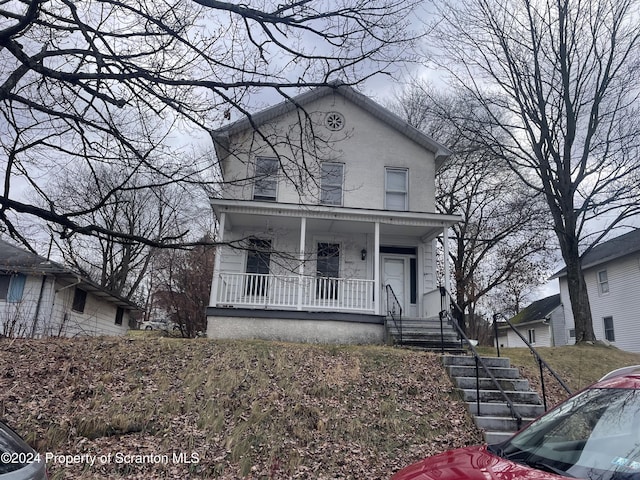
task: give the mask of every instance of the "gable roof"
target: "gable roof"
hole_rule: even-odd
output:
[[[314,101],[331,94],[339,94],[405,136],[435,155],[436,168],[439,168],[442,164],[452,153],[449,149],[414,127],[400,117],[351,87],[335,80],[326,86],[317,87],[246,117],[236,121],[212,132],[212,137],[215,143],[220,145],[224,148],[228,148],[229,137],[248,129],[258,127],[280,116],[309,104]]]
[[[49,275],[70,282],[70,284],[76,283],[83,289],[109,302],[130,310],[140,310],[140,308],[132,302],[114,293],[107,290],[99,285],[88,279],[83,277],[69,268],[56,262],[51,261],[45,258],[9,243],[0,238],[0,272],[13,274],[20,273],[27,275],[39,275],[37,276]]]
[[[587,268],[593,267],[640,251],[640,229],[636,229],[627,233],[596,245],[582,258],[582,266],[583,270]],[[553,275],[552,279],[566,275],[566,267]]]
[[[561,305],[560,294],[556,294],[533,302],[532,303],[509,320],[513,325],[529,323],[544,320],[557,308]]]

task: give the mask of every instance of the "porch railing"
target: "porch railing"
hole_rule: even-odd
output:
[[[241,273],[221,273],[219,277],[218,290],[215,298],[218,305],[241,307],[254,307],[292,309],[310,308],[315,309],[334,309],[343,311],[366,312],[375,312],[373,293],[374,287],[374,280],[284,275]]]

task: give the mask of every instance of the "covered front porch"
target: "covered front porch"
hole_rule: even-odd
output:
[[[457,221],[457,217],[430,213],[374,210],[234,200],[213,199],[212,204],[219,220],[219,241],[230,245],[220,249],[216,259],[210,300],[212,315],[218,315],[221,309],[246,309],[274,311],[329,312],[385,316],[389,284],[406,312],[414,316],[435,315],[441,307],[435,271],[436,265],[434,239],[443,235],[444,254],[447,258],[447,228]],[[246,248],[242,256],[242,242],[252,238],[269,239],[268,273],[249,271]],[[334,246],[337,275],[322,274],[320,265],[324,260],[318,252],[320,245]],[[446,270],[443,276],[446,283],[449,277]]]

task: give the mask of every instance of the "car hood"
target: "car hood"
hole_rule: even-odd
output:
[[[488,452],[485,446],[477,446],[453,450],[425,459],[400,471],[393,476],[391,480],[514,480],[518,479],[537,480],[555,480],[568,478],[528,467],[502,458]]]

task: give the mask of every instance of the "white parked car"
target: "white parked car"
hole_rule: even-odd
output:
[[[150,320],[141,322],[140,327],[141,330],[162,330],[164,331],[179,330],[179,326],[172,322],[160,320]]]

